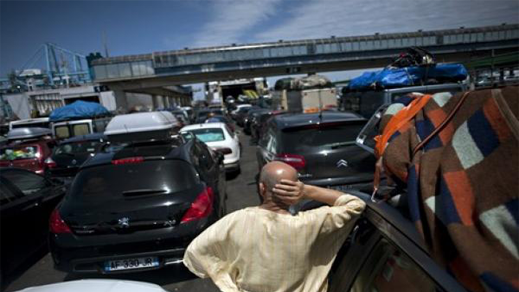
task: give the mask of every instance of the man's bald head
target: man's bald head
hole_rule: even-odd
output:
[[[266,164],[262,169],[260,175],[259,181],[264,187],[266,192],[270,193],[276,184],[280,182],[283,179],[294,181],[298,181],[298,174],[296,170],[291,166],[285,163],[276,161]]]

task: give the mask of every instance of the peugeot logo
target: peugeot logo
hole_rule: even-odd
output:
[[[340,160],[336,163],[337,168],[346,167],[348,167],[348,162],[346,160],[342,159]]]
[[[129,218],[128,217],[124,217],[120,219],[118,219],[118,223],[121,228],[127,228],[130,226],[129,222]]]

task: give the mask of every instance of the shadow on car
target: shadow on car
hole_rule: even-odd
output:
[[[69,281],[81,279],[115,279],[139,281],[153,283],[162,286],[190,280],[198,278],[182,265],[175,265],[162,268],[162,269],[138,272],[131,273],[113,274],[84,273],[78,274],[72,273],[68,273],[64,280],[65,281]]]
[[[9,286],[26,272],[33,266],[41,260],[48,252],[48,247],[46,243],[42,243],[44,244],[39,244],[39,246],[34,248],[34,252],[19,265],[15,269],[10,271],[7,273],[2,272],[0,280],[0,291],[5,291]],[[25,252],[25,250],[21,250],[17,252]]]

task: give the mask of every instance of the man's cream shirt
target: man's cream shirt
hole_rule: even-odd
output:
[[[299,213],[295,216],[275,213],[258,207],[250,207],[231,213],[214,224],[197,237],[187,248],[184,258],[184,263],[193,273],[202,278],[210,277],[222,291],[248,291],[252,292],[265,291],[327,291],[327,276],[336,255],[352,228],[355,221],[364,209],[365,203],[357,197],[350,195],[341,195],[332,207],[327,206]]]

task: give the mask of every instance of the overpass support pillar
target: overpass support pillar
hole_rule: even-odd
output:
[[[152,98],[153,110],[157,110],[159,108],[164,108],[164,106],[163,97],[158,95],[152,95]]]
[[[113,93],[115,100],[116,106],[116,110],[121,111],[125,113],[128,112],[128,102],[126,94],[123,90],[114,90]]]
[[[164,96],[163,99],[164,97],[164,107],[167,108],[171,107],[170,101],[168,96]]]

